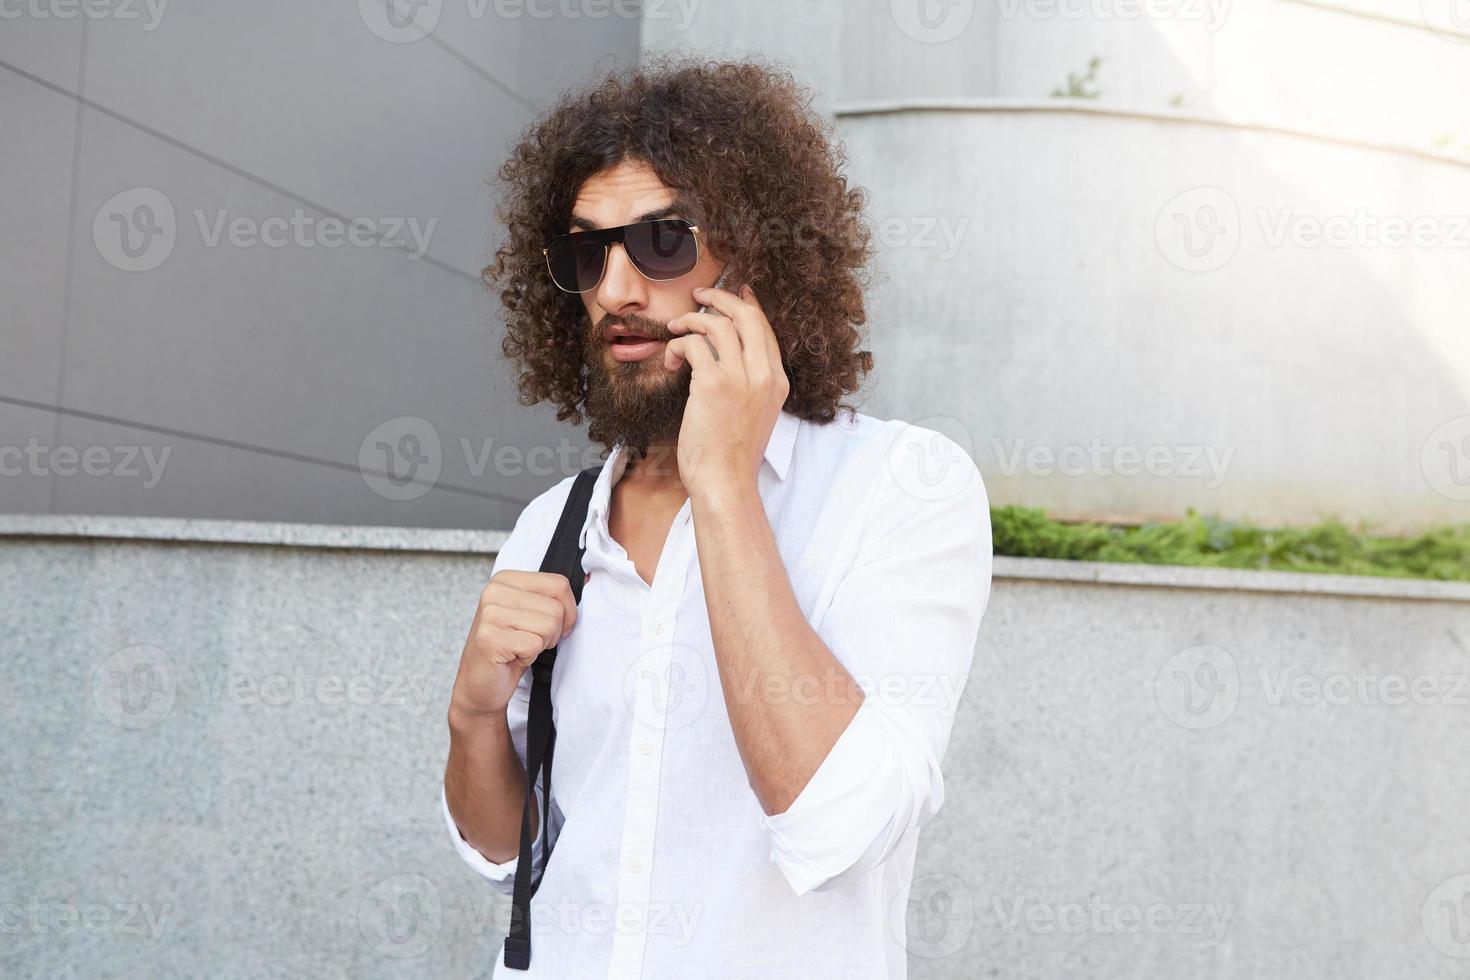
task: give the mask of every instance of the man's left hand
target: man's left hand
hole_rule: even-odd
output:
[[[721,289],[703,288],[694,290],[695,299],[710,309],[707,313],[690,312],[668,322],[669,331],[679,335],[665,345],[664,367],[676,371],[686,362],[692,366],[691,388],[678,439],[678,458],[681,478],[692,498],[720,488],[755,489],[760,463],[789,389],[775,333],[750,286],[743,286],[738,294]]]

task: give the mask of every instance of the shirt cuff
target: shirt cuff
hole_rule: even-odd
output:
[[[772,839],[771,857],[798,896],[820,887],[861,863],[865,872],[891,850],[889,845],[906,808],[905,798],[911,795],[880,707],[867,698],[797,798],[784,813],[762,816],[761,823]]]
[[[472,869],[490,882],[505,885],[501,890],[509,893],[513,887],[515,873],[518,866],[519,855],[504,863],[496,863],[489,860],[464,839],[449,809],[447,802],[447,792],[441,787],[441,807],[456,853]],[[541,865],[540,804],[540,786],[535,788],[535,797],[538,813],[538,832],[532,840],[532,862],[533,868]]]

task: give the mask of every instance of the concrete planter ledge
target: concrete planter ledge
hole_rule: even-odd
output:
[[[1159,108],[1149,105],[1120,104],[1059,97],[1036,99],[987,96],[889,98],[839,103],[833,106],[833,113],[840,121],[875,116],[951,113],[1026,115],[1033,114],[1067,114],[1245,131],[1302,139],[1358,150],[1376,151],[1464,168],[1470,165],[1464,156],[1428,147],[1372,138],[1361,133],[1284,124],[1266,118]]]
[[[443,529],[75,515],[0,515],[0,538],[67,538],[240,545],[494,555],[509,535],[506,531]],[[997,579],[1127,586],[1320,595],[1458,602],[1470,602],[1470,583],[1427,580],[1158,565],[1105,563],[997,556],[993,573]]]
[[[243,521],[121,517],[82,515],[6,515],[0,515],[0,537],[59,538],[82,538],[216,544],[269,545],[293,547],[482,554],[496,554],[509,534],[505,531],[439,529],[380,526],[357,526]]]

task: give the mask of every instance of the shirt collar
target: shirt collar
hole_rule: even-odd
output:
[[[601,522],[605,527],[605,518],[609,508],[612,488],[622,476],[628,461],[624,445],[620,442],[613,446],[595,482],[586,520],[579,539],[580,546],[586,548],[587,529]],[[779,480],[784,481],[791,465],[797,434],[801,424],[800,418],[784,410],[779,414],[764,453],[764,460]]]
[[[764,459],[772,468],[778,478],[784,481],[790,466],[798,431],[801,425],[801,418],[783,410],[778,417],[764,455]]]

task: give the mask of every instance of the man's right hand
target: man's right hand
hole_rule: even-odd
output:
[[[503,716],[525,669],[545,650],[557,644],[574,626],[579,613],[567,578],[561,574],[507,570],[495,573],[481,594],[478,607],[462,656],[450,700],[450,714],[466,721]]]

